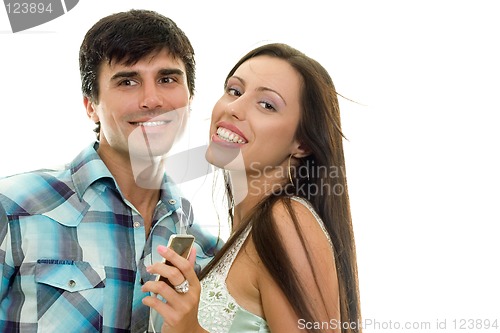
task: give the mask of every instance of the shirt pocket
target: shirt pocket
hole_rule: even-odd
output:
[[[93,265],[88,262],[67,260],[39,259],[35,268],[35,280],[37,287],[37,301],[38,327],[40,332],[60,331],[69,332],[100,332],[102,328],[102,316],[106,278],[104,266]]]

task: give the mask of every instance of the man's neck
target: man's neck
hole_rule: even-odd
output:
[[[134,158],[134,166],[132,165],[130,157],[128,155],[112,153],[113,151],[99,147],[97,152],[113,176],[123,196],[136,208],[143,218],[147,236],[151,227],[154,210],[160,198],[160,190],[164,175],[164,169],[161,159],[152,160],[144,160],[138,161]]]

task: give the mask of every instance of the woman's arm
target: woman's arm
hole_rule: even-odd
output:
[[[158,274],[167,278],[174,286],[180,284],[186,279],[189,283],[189,291],[183,294],[177,292],[165,282],[161,281],[152,281],[146,282],[142,288],[143,292],[150,292],[156,295],[145,297],[142,302],[156,311],[163,319],[162,332],[175,333],[208,333],[199,324],[197,318],[201,287],[200,283],[194,270],[194,264],[196,256],[196,251],[194,246],[187,261],[172,250],[164,246],[159,246],[158,251],[165,259],[171,262],[173,266],[166,265],[160,262],[152,265],[147,268],[148,272],[152,274]],[[155,296],[160,295],[166,302]]]
[[[273,208],[273,216],[278,233],[281,237],[284,248],[290,259],[300,285],[306,290],[306,300],[315,317],[315,322],[307,322],[297,316],[294,311],[289,300],[276,283],[267,270],[260,277],[258,281],[265,317],[272,332],[304,332],[306,327],[316,326],[320,328],[325,332],[340,332],[337,326],[340,322],[339,296],[337,275],[332,248],[323,230],[314,216],[308,208],[299,202],[291,200],[292,208],[298,220],[299,230],[295,228],[294,223],[283,203],[278,202]],[[299,233],[303,236],[305,243],[305,248],[300,239]]]

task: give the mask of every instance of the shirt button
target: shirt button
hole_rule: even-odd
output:
[[[76,282],[73,280],[69,280],[68,285],[68,286],[72,288],[76,286]]]
[[[170,202],[168,203],[172,205],[176,204],[176,200],[175,199],[171,199],[167,202]]]
[[[137,221],[135,221],[133,225],[134,225],[134,228],[139,228],[141,225],[141,223]]]

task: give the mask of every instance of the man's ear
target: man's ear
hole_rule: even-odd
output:
[[[188,102],[188,106],[187,111],[188,115],[190,115],[192,110],[192,105],[194,97],[192,96],[190,96]]]
[[[297,158],[302,158],[307,156],[311,154],[311,150],[305,145],[299,142],[295,142],[295,146],[292,152],[292,155]]]
[[[93,102],[86,96],[84,96],[83,99],[84,106],[85,106],[88,117],[95,123],[99,122],[99,118],[95,109],[95,106]]]

